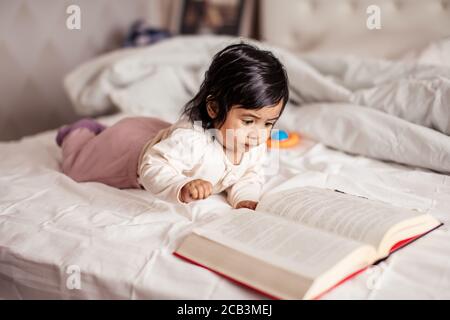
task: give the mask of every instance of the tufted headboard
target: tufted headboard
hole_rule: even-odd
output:
[[[146,15],[151,4],[150,0],[136,0],[130,1],[114,0],[0,0],[0,141],[15,139],[59,126],[77,118],[63,89],[62,80],[65,75],[79,64],[99,54],[120,46],[124,35],[133,21]],[[66,21],[69,15],[66,11],[68,6],[75,4],[81,8],[81,30],[69,30],[66,26]]]
[[[302,53],[339,54],[353,54],[371,57],[397,58],[409,50],[421,48],[430,42],[437,39],[450,36],[450,0],[299,0],[261,0],[260,34],[262,39],[274,44]],[[377,5],[380,10],[381,29],[368,30],[365,22],[374,11],[366,12],[369,5]]]

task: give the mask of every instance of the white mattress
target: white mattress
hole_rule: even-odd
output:
[[[264,299],[265,297],[231,282],[205,269],[188,263],[172,255],[174,249],[192,228],[224,213],[229,207],[223,195],[215,195],[182,207],[158,200],[145,190],[120,190],[98,183],[77,183],[60,172],[61,153],[54,141],[56,131],[48,131],[19,141],[0,144],[0,297],[10,299],[22,298],[161,299]],[[442,221],[445,225],[399,251],[376,267],[372,267],[325,295],[324,299],[450,299],[450,186],[450,176],[350,155],[309,142],[295,149],[282,151],[280,174],[268,177],[265,191],[304,185],[335,188],[389,202],[395,205],[427,211]],[[77,266],[81,273],[81,288],[71,290],[66,287],[69,266]],[[120,114],[103,118],[104,123],[112,124],[124,115]]]

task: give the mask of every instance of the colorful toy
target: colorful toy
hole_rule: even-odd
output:
[[[271,136],[267,141],[267,143],[268,147],[273,148],[290,148],[296,146],[300,141],[300,136],[296,133],[283,130],[276,130],[272,132]]]

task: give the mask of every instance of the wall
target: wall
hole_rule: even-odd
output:
[[[119,47],[126,31],[134,20],[147,14],[151,8],[153,16],[157,16],[153,7],[156,2],[147,0],[124,1],[120,0],[74,0],[70,1],[58,0],[0,0],[0,140],[4,141],[18,138],[48,129],[55,128],[62,124],[77,119],[63,90],[62,83],[63,76],[80,63],[109,50]],[[71,4],[77,4],[81,10],[81,30],[67,30],[66,25],[67,14],[65,9]]]

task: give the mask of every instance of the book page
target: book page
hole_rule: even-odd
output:
[[[364,246],[360,243],[301,225],[297,225],[273,215],[261,213],[246,209],[233,210],[226,216],[193,231],[195,233],[254,257],[271,263],[278,266],[300,274],[309,278],[314,279],[337,264],[354,251]],[[357,267],[361,268],[373,261],[366,261]],[[374,251],[371,247],[367,246],[367,250]],[[373,258],[369,253],[367,259]]]
[[[303,187],[283,191],[262,198],[257,207],[256,211],[264,211],[299,223],[343,236],[361,242],[369,244],[377,248],[388,229],[397,223],[401,221],[422,215],[421,213],[392,206],[385,203],[347,194],[337,191],[312,187]]]

